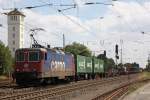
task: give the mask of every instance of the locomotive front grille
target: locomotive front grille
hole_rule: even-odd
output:
[[[37,72],[20,72],[22,73],[18,72],[15,72],[15,78],[21,80],[26,80],[30,79],[28,80],[32,79],[36,79],[37,77]]]

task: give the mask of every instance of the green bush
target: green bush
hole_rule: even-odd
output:
[[[0,74],[2,75],[3,74],[7,74],[12,71],[13,67],[12,68],[13,61],[10,50],[9,49],[9,48],[4,45],[4,44],[0,42]]]

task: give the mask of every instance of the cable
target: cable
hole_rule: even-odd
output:
[[[77,10],[76,14],[78,19],[79,15],[79,6],[77,2],[75,1],[77,0],[73,0],[73,1],[76,6]]]
[[[99,4],[108,5],[112,5],[113,7],[113,4],[111,4],[100,2],[86,2],[88,3],[84,3],[84,5],[94,5]]]
[[[145,9],[146,12],[149,12],[146,14],[150,15],[150,10],[149,10],[144,6],[137,0],[135,0],[141,7]],[[142,30],[141,33],[143,34],[147,34]]]
[[[90,33],[91,33],[89,30],[77,22],[73,20],[73,19],[66,15],[62,12],[59,10],[57,11],[59,12],[68,19],[75,24],[79,26],[83,29]]]
[[[134,0],[142,7],[149,13],[150,13],[150,10],[149,10],[145,7],[137,0]]]
[[[77,22],[75,21],[71,18],[63,13],[62,11],[64,11],[64,9],[61,10],[56,8],[54,9],[56,10],[68,19],[75,24],[79,26],[83,29],[90,33],[92,33],[90,31]],[[72,9],[72,7],[70,8],[67,8],[67,10],[70,9]],[[73,7],[74,9],[76,6]],[[75,4],[74,3],[74,5],[75,5]]]
[[[128,25],[128,27],[131,30],[131,32],[136,32],[135,29],[133,29],[133,25],[130,25],[130,23],[128,22],[129,21],[124,18],[124,16],[120,15],[120,13],[116,10],[116,12],[112,11],[112,13],[116,13],[117,12],[119,14],[118,18],[120,18],[125,21],[124,21],[126,24],[124,24],[125,25],[127,26]],[[123,22],[120,20],[120,23],[123,24]],[[115,7],[112,8],[116,9]],[[137,27],[137,24],[136,27]],[[128,24],[126,25],[126,24]]]

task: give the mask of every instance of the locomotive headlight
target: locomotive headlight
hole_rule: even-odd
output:
[[[24,64],[24,67],[27,68],[29,66],[26,62],[26,64]]]
[[[17,72],[19,72],[19,69],[16,69]]]
[[[36,71],[35,67],[33,70],[34,71]]]

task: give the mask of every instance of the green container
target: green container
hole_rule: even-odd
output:
[[[99,71],[100,73],[104,73],[104,61],[103,60],[99,60]]]
[[[86,73],[86,57],[78,55],[77,56],[76,61],[77,69],[77,73]]]
[[[94,73],[104,73],[104,61],[99,59],[94,58],[93,63]]]
[[[94,59],[93,61],[94,65],[93,63],[94,73],[98,73],[99,71],[99,60],[95,58]]]
[[[86,57],[86,73],[92,73],[92,58],[90,57]]]

